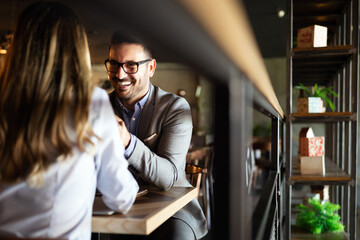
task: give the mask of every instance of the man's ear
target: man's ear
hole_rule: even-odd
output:
[[[149,62],[148,69],[149,73],[149,77],[152,77],[154,74],[156,67],[156,61],[157,60],[153,59]]]

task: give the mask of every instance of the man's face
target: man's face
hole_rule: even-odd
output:
[[[118,96],[122,101],[123,103],[127,102],[133,104],[140,100],[147,93],[149,86],[149,80],[153,75],[155,70],[156,64],[155,58],[146,63],[142,64],[138,66],[138,72],[134,74],[129,74],[125,72],[121,66],[117,73],[108,72],[110,80]],[[111,45],[109,59],[117,62],[122,63],[130,61],[135,62],[139,62],[150,58],[141,45],[124,43],[123,44]]]

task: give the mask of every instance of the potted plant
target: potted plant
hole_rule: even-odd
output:
[[[300,204],[296,208],[301,211],[297,214],[296,221],[296,226],[301,228],[314,234],[318,234],[326,232],[342,232],[344,229],[344,225],[340,221],[340,216],[335,212],[340,209],[340,205],[331,203],[327,201],[321,201],[319,195],[316,195],[312,198],[308,198],[308,205]]]
[[[331,87],[319,87],[316,83],[312,89],[311,93],[308,88],[301,83],[299,83],[299,85],[294,87],[300,90],[300,95],[304,95],[303,96],[299,96],[298,105],[298,112],[323,112],[321,108],[323,107],[316,104],[320,104],[321,100],[324,104],[325,102],[325,108],[328,104],[329,106],[333,112],[336,108],[334,104],[330,98],[332,97],[330,96],[337,97],[338,97],[338,94],[333,91]],[[307,98],[307,101],[302,99]]]

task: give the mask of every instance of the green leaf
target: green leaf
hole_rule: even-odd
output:
[[[340,209],[340,205],[331,203],[327,201],[322,201],[315,197],[308,200],[308,205],[301,204],[295,207],[300,211],[296,217],[296,225],[302,228],[315,234],[319,234],[323,232],[339,232],[344,230],[344,225],[340,221],[340,216],[335,212]]]
[[[324,100],[325,106],[329,105],[333,112],[336,108],[333,102],[330,98],[331,97],[338,97],[338,94],[332,90],[332,87],[319,87],[317,83],[315,83],[313,89],[313,93],[310,93],[310,92],[307,87],[306,87],[301,83],[300,82],[298,86],[296,86],[297,89],[301,89],[305,91],[308,97],[319,97]]]
[[[332,90],[331,89],[330,87],[327,91],[331,93],[334,97],[338,97],[338,94]]]
[[[324,96],[323,99],[326,104],[330,104],[329,105],[333,112],[336,108],[332,101],[326,96]]]
[[[302,90],[304,90],[307,96],[307,97],[311,97],[312,95],[308,88],[301,83],[300,82],[298,86],[295,86],[295,88]]]
[[[317,93],[317,89],[318,87],[317,82],[314,86],[313,94],[314,92],[314,94]]]

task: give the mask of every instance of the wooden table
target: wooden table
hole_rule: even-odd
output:
[[[92,216],[92,232],[123,234],[127,234],[148,235],[188,203],[195,198],[197,193],[196,188],[192,187],[172,187],[169,191],[151,190],[147,193],[137,198],[133,206],[127,214],[116,214],[108,216]]]

